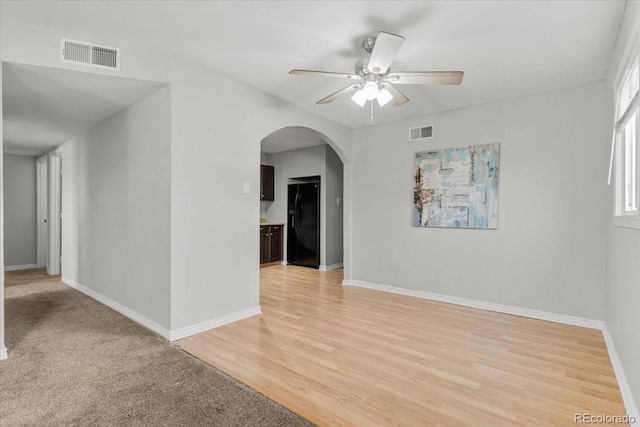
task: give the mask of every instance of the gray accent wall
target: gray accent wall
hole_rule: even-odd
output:
[[[37,238],[36,229],[37,225],[36,210],[36,166],[35,157],[9,154],[4,154],[4,257],[4,267],[31,265],[35,265],[37,261]]]
[[[290,179],[295,178],[314,176],[321,176],[320,195],[321,210],[320,219],[320,266],[328,266],[343,263],[343,218],[342,214],[343,170],[342,162],[335,152],[330,146],[325,144],[311,147],[277,153],[269,154],[267,159],[275,170],[275,192],[274,201],[268,203],[265,213],[268,222],[278,222],[287,223],[288,183]],[[285,234],[284,245],[284,255],[286,260],[287,239]],[[337,197],[341,198],[340,205],[336,204]]]

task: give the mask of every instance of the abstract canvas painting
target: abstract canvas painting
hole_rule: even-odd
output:
[[[490,143],[465,147],[416,152],[414,162],[414,206],[413,225],[417,227],[438,227],[496,229],[498,222],[498,191],[500,164],[500,143]]]

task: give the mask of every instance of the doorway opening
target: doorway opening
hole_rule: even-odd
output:
[[[36,199],[37,221],[37,268],[47,268],[49,263],[48,256],[48,209],[49,205],[48,202],[49,190],[48,185],[49,181],[48,176],[48,156],[46,155],[36,159]]]
[[[293,126],[280,129],[266,136],[261,142],[261,172],[260,230],[261,267],[275,264],[303,266],[325,271],[343,268],[344,246],[343,220],[344,165],[331,140],[321,133],[313,129]],[[264,254],[265,250],[271,254],[282,254],[279,260]],[[279,249],[272,246],[279,243],[283,246]]]
[[[46,269],[48,275],[61,275],[62,245],[62,166],[62,153],[60,149],[36,158],[36,216],[37,220],[36,231],[36,267]]]

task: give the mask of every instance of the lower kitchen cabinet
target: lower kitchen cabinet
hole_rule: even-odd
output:
[[[283,224],[268,225],[260,224],[260,264],[281,261],[283,257],[283,232],[282,234]]]

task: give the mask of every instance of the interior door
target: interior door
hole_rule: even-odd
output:
[[[44,156],[36,160],[36,169],[37,191],[36,200],[37,204],[36,208],[37,212],[37,268],[43,268],[48,266],[48,191],[48,156]]]
[[[49,233],[49,244],[47,273],[50,275],[57,275],[61,274],[61,269],[62,213],[61,209],[62,187],[62,155],[61,151],[56,151],[49,156],[49,213],[48,217]]]

